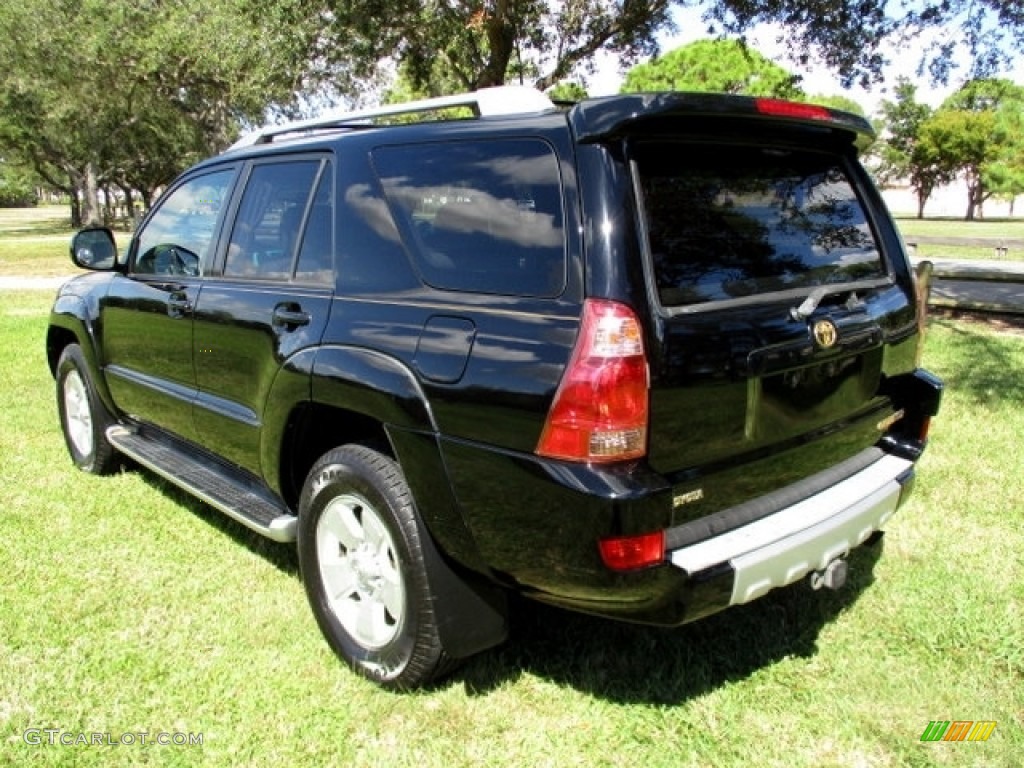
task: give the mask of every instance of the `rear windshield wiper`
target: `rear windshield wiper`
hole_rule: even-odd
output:
[[[853,311],[860,307],[863,303],[857,295],[856,291],[847,287],[825,286],[819,286],[810,293],[799,306],[790,308],[790,317],[795,321],[803,321],[811,316],[825,297],[831,293],[842,293],[848,290],[850,294],[846,302],[846,309]]]

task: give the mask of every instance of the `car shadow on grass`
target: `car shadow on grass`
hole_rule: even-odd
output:
[[[775,591],[748,605],[735,607],[679,628],[655,628],[592,617],[518,598],[511,599],[510,638],[502,645],[472,657],[448,677],[433,685],[435,691],[461,684],[469,695],[485,695],[528,673],[618,703],[679,704],[790,657],[811,657],[817,652],[817,638],[822,628],[837,619],[873,582],[873,571],[884,545],[884,539],[874,545],[858,547],[849,557],[848,582],[838,591],[813,591],[804,581]],[[261,556],[284,573],[300,579],[295,547],[270,541],[145,469],[133,467],[151,487],[174,499],[176,503],[238,544]]]
[[[297,553],[294,545],[275,542],[249,529],[208,504],[198,499],[156,474],[129,461],[124,462],[127,470],[139,475],[146,483],[157,491],[174,500],[177,504],[229,538],[237,544],[259,555],[283,573],[299,578],[299,571]]]
[[[813,591],[804,581],[770,593],[763,598],[675,629],[636,626],[563,611],[523,600],[514,602],[511,635],[505,645],[469,660],[447,683],[462,684],[471,694],[485,694],[527,673],[615,702],[632,703],[678,704],[743,678],[788,657],[812,657],[817,651],[817,639],[822,628],[836,620],[873,582],[873,571],[885,540],[856,549],[850,556],[849,580],[839,591]]]

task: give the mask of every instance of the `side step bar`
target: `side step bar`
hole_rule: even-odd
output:
[[[233,478],[228,472],[218,471],[213,460],[204,461],[172,442],[148,435],[143,431],[120,425],[113,425],[106,430],[107,439],[120,452],[254,531],[274,541],[295,542],[297,518],[283,504],[255,491],[240,478]]]

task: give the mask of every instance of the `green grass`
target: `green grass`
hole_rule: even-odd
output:
[[[68,246],[72,231],[67,207],[46,206],[28,209],[0,209],[0,276],[57,276],[75,273],[76,269],[69,259]]]
[[[960,238],[983,239],[988,242],[977,244],[937,243],[918,242],[915,255],[927,258],[942,258],[975,260],[997,258],[994,248],[998,245],[1005,244],[1009,247],[1005,258],[1011,260],[1024,260],[1024,218],[997,218],[967,222],[962,219],[940,218],[930,218],[920,219],[897,216],[897,223],[906,241],[912,243],[921,237],[956,239]]]
[[[907,236],[924,235],[939,237],[954,237],[1024,239],[1024,218],[995,218],[971,221],[966,221],[961,218],[927,217],[923,219],[907,216],[897,216],[897,222],[901,230]]]
[[[81,271],[71,263],[69,255],[69,243],[74,230],[70,227],[70,214],[67,206],[41,206],[37,208],[13,209],[0,209],[0,276],[37,276],[44,277],[70,275]],[[119,246],[126,245],[130,236],[127,232],[119,231],[117,235]]]
[[[350,673],[329,653],[308,610],[291,548],[266,542],[141,470],[98,479],[74,470],[64,450],[43,349],[49,293],[5,293],[0,308],[0,389],[7,399],[0,439],[0,504],[4,524],[0,561],[0,765],[417,766],[554,766],[1018,766],[1024,741],[1024,502],[1024,386],[1024,338],[944,320],[933,323],[925,359],[949,388],[912,498],[889,524],[884,554],[854,553],[849,584],[839,593],[792,588],[677,630],[665,631],[614,624],[528,604],[516,605],[513,635],[505,645],[472,660],[451,678],[425,693],[389,695]],[[30,728],[105,734],[174,732],[203,733],[203,746],[32,746],[22,736]],[[999,724],[986,744],[922,744],[919,739],[930,719],[995,719]]]

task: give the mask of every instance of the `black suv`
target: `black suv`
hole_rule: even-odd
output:
[[[119,257],[109,230],[82,230],[71,243],[74,263],[96,272],[65,284],[52,310],[46,346],[67,446],[80,469],[106,474],[128,456],[272,540],[296,543],[302,576],[315,617],[332,648],[357,670],[389,687],[412,688],[506,637],[508,591],[596,615],[675,626],[809,576],[813,586],[840,586],[851,549],[876,539],[909,490],[943,386],[919,366],[925,300],[895,226],[856,156],[873,135],[863,119],[817,106],[754,98],[672,93],[614,96],[558,109],[536,90],[503,88],[267,128],[185,173],[168,188]],[[401,112],[435,119],[386,125],[381,120]],[[456,106],[474,118],[442,119]]]

